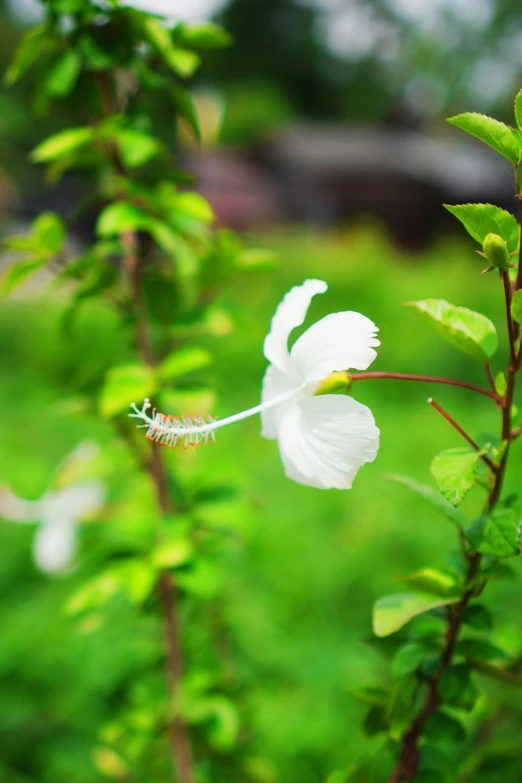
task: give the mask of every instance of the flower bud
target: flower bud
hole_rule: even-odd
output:
[[[321,382],[317,390],[315,391],[314,396],[337,393],[340,392],[347,393],[351,386],[351,379],[349,373],[346,371],[336,371],[331,373],[328,377]]]
[[[490,233],[484,238],[483,249],[484,253],[487,259],[492,266],[500,270],[505,269],[509,264],[509,257],[506,243],[499,234]]]

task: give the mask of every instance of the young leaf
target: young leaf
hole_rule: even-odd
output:
[[[389,704],[390,692],[382,688],[371,686],[361,686],[361,687],[350,690],[351,696],[361,703],[373,706],[378,706],[385,707]]]
[[[148,228],[150,224],[150,220],[142,210],[135,206],[126,202],[116,202],[107,206],[100,214],[97,222],[96,229],[97,234],[103,237],[121,234],[126,231],[138,231]]]
[[[434,568],[427,567],[420,569],[405,577],[402,577],[400,581],[406,584],[406,586],[412,589],[441,596],[454,595],[458,589],[458,584],[456,579],[453,575]]]
[[[172,98],[178,112],[187,123],[198,141],[201,139],[201,131],[196,108],[190,94],[182,87],[178,85],[171,85],[170,89]]]
[[[485,115],[477,113],[464,113],[448,119],[448,122],[481,140],[516,165],[521,161],[522,139],[515,129]]]
[[[467,519],[464,513],[450,504],[440,493],[431,487],[427,486],[415,481],[409,477],[391,474],[387,474],[385,478],[404,485],[420,496],[436,511],[451,521],[455,526],[459,528],[467,525]]]
[[[184,49],[176,48],[169,32],[161,23],[158,19],[148,16],[144,21],[144,27],[148,40],[162,57],[167,65],[181,77],[191,77],[201,61],[197,54]]]
[[[432,609],[458,602],[459,597],[440,597],[418,592],[403,592],[389,595],[378,600],[374,606],[373,615],[373,628],[376,636],[383,637],[396,632],[412,619],[417,616]]]
[[[511,311],[512,315],[514,319],[518,324],[522,324],[522,289],[515,292],[512,300]]]
[[[363,723],[363,730],[367,737],[371,737],[377,734],[388,730],[389,722],[386,710],[381,707],[376,706],[372,706],[367,714]]]
[[[482,572],[487,579],[493,581],[516,581],[518,578],[518,573],[512,566],[506,563],[499,562],[484,568]]]
[[[78,127],[66,129],[55,134],[45,140],[34,149],[31,154],[32,160],[37,163],[46,163],[55,161],[69,154],[90,143],[93,138],[93,129],[89,127]]]
[[[212,356],[209,351],[202,348],[192,347],[178,350],[165,359],[159,368],[159,377],[164,380],[172,380],[178,378],[209,366],[212,362]]]
[[[488,362],[497,350],[498,340],[494,324],[483,315],[462,307],[455,306],[444,300],[428,299],[423,301],[411,302],[406,305],[416,310],[431,323],[444,338],[466,353],[483,362]]]
[[[166,569],[175,568],[187,564],[194,557],[194,548],[192,542],[185,536],[176,531],[169,531],[164,537],[152,553],[152,561],[155,566],[161,569]]]
[[[471,546],[477,551],[490,556],[505,558],[520,554],[520,543],[521,521],[522,514],[520,500],[516,495],[512,495],[488,513],[475,521],[466,531],[466,537]]]
[[[52,257],[60,253],[63,248],[65,240],[65,226],[63,220],[58,214],[51,212],[43,212],[34,221],[32,225],[32,229],[39,247],[47,254]]]
[[[151,136],[135,129],[127,128],[118,132],[117,137],[118,144],[123,163],[126,168],[135,168],[143,165],[152,159],[157,155],[159,148],[157,140]]]
[[[452,744],[460,743],[465,741],[467,737],[466,731],[461,722],[451,715],[440,710],[435,713],[426,721],[424,734],[427,740],[435,743]]]
[[[46,87],[49,94],[55,97],[65,97],[71,92],[75,85],[81,69],[82,63],[81,58],[75,49],[69,49],[58,58],[47,78],[46,83]]]
[[[437,482],[445,498],[456,507],[460,505],[466,495],[476,482],[480,453],[470,448],[463,447],[447,450],[435,457],[430,466],[431,473]]]
[[[46,263],[46,259],[41,259],[37,258],[18,261],[10,265],[2,278],[1,290],[3,295],[6,296],[26,281],[31,275],[37,271]]]
[[[108,371],[106,381],[100,396],[100,410],[102,415],[108,418],[127,409],[133,401],[139,402],[146,397],[152,396],[156,388],[156,382],[151,369],[140,364],[127,364],[114,367]]]
[[[520,238],[520,226],[512,214],[496,206],[489,204],[474,204],[450,205],[444,204],[445,208],[459,219],[470,235],[482,246],[486,236],[490,233],[498,234],[506,241],[508,252],[512,253],[518,250]]]
[[[4,81],[6,85],[11,86],[19,80],[31,67],[44,52],[51,50],[55,47],[56,43],[53,39],[46,25],[42,25],[29,30],[23,38],[16,51],[12,61],[5,74]]]
[[[522,132],[522,90],[520,90],[517,95],[515,99],[515,117],[518,129]]]
[[[173,31],[173,37],[175,42],[181,46],[190,48],[205,49],[220,49],[225,48],[232,43],[232,36],[223,28],[211,22],[197,24],[187,25],[183,23],[178,24]]]

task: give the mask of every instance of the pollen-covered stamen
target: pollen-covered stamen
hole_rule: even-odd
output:
[[[209,442],[215,442],[215,437],[213,425],[215,421],[211,416],[206,419],[200,416],[191,416],[187,414],[180,417],[165,415],[153,409],[150,417],[147,412],[151,406],[150,400],[146,398],[140,411],[134,402],[131,407],[136,412],[128,416],[141,419],[144,423],[136,427],[147,427],[146,437],[150,440],[174,449],[180,442],[185,449],[191,446],[208,445]]]

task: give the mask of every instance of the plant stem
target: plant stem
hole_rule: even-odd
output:
[[[444,646],[436,673],[426,681],[428,686],[428,693],[422,708],[402,737],[399,758],[387,783],[405,783],[414,779],[417,774],[419,763],[419,742],[422,737],[425,725],[428,720],[442,704],[439,688],[440,680],[447,667],[451,664],[462,625],[464,613],[468,605],[476,594],[476,579],[482,559],[482,554],[467,551],[466,556],[468,565],[462,597],[454,607],[448,609],[448,621]],[[503,398],[493,395],[501,407],[501,438],[507,445],[499,466],[495,466],[495,480],[488,499],[487,507],[489,511],[497,504],[500,498],[505,476],[513,434],[511,430],[511,410],[514,399],[517,373],[519,366],[515,352],[515,340],[517,333],[511,318],[511,284],[508,277],[509,291],[504,278],[504,287],[506,299],[506,318],[510,347],[506,394]],[[432,401],[433,406],[475,447],[475,443],[443,409]],[[518,275],[518,287],[522,286],[522,242],[521,244],[521,262]]]
[[[432,398],[428,398],[428,403],[438,411],[450,424],[479,454],[482,450],[478,443],[457,423],[453,417]],[[498,470],[498,466],[491,460],[487,454],[480,453],[480,455],[483,460],[495,474]]]
[[[495,392],[473,384],[455,379],[444,378],[435,376],[425,376],[421,375],[376,371],[378,372],[361,372],[351,376],[351,381],[378,379],[387,380],[385,379],[396,380],[411,381],[442,384],[456,386],[470,390],[488,397],[494,400],[500,405],[503,401],[501,397]]]
[[[183,654],[181,642],[181,632],[177,607],[177,595],[173,576],[168,570],[160,574],[157,588],[162,612],[165,646],[165,666],[170,695],[169,705],[175,712],[169,727],[169,740],[176,783],[194,783],[191,742],[188,730],[180,711],[179,697],[183,675]],[[153,368],[157,363],[149,329],[140,271],[141,261],[138,235],[133,231],[125,231],[121,238],[124,249],[123,264],[130,292],[133,299],[136,313],[136,338],[139,355],[144,364]],[[169,489],[168,475],[163,459],[163,450],[159,444],[151,442],[151,459],[144,465],[155,487],[158,507],[162,516],[166,517],[175,510]],[[119,112],[111,72],[99,72],[97,79],[103,112],[110,117]],[[107,149],[107,157],[118,173],[125,177],[126,171],[117,149]]]

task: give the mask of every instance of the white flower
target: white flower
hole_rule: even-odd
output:
[[[314,395],[320,385],[332,372],[351,369],[366,370],[376,356],[375,348],[380,344],[375,335],[378,330],[371,320],[356,312],[348,311],[328,315],[307,330],[288,351],[288,339],[291,331],[303,322],[313,295],[327,291],[327,284],[319,280],[307,280],[301,285],[291,289],[278,307],[264,344],[264,353],[270,364],[264,376],[261,405],[222,420],[205,422],[201,419],[169,417],[155,412],[149,417],[150,402],[146,399],[141,410],[133,404],[134,413],[129,415],[144,420],[148,438],[173,448],[181,441],[185,447],[215,440],[214,430],[258,413],[262,416],[262,436],[277,440],[286,475],[293,480],[311,487],[349,489],[357,472],[362,465],[375,459],[379,446],[379,432],[370,409],[348,396],[336,394]]]
[[[57,573],[68,568],[76,554],[77,540],[77,527],[79,522],[99,510],[104,500],[106,490],[102,481],[95,479],[84,479],[63,487],[64,482],[71,478],[95,456],[97,449],[92,443],[84,442],[66,457],[58,467],[48,490],[41,498],[35,501],[29,501],[18,498],[5,488],[0,488],[0,515],[9,521],[22,523],[37,522],[38,526],[34,542],[34,559],[41,570],[50,573]]]

